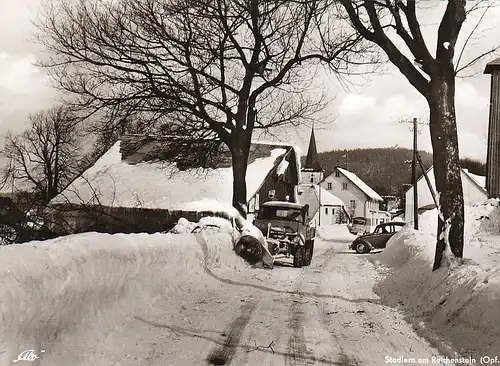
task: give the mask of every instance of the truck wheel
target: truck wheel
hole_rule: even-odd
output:
[[[305,251],[305,261],[304,266],[309,266],[311,263],[313,255],[314,245],[314,240],[310,240],[306,242]]]
[[[305,260],[305,248],[302,246],[298,246],[295,252],[295,254],[293,260],[293,266],[297,268],[301,268],[304,264]]]

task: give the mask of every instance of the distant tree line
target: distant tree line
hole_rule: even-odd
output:
[[[371,148],[343,149],[335,150],[319,153],[319,160],[325,172],[325,177],[332,173],[336,166],[346,169],[354,173],[378,193],[383,196],[401,196],[408,188],[408,184],[411,184],[412,175],[411,163],[409,163],[412,159],[412,150],[399,147],[397,148]],[[460,167],[467,169],[472,173],[478,175],[486,175],[486,163],[469,158],[462,158],[460,161]],[[425,151],[419,152],[426,170],[432,166],[432,154]],[[422,172],[419,166],[417,172],[418,177],[422,176]],[[305,157],[303,157],[301,162],[305,163]]]

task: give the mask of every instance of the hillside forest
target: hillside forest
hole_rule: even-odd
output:
[[[412,176],[411,162],[412,158],[412,150],[399,147],[393,148],[373,148],[351,149],[335,150],[319,153],[319,160],[323,169],[325,170],[325,177],[329,175],[333,171],[336,166],[346,169],[354,173],[382,196],[400,196],[408,189]],[[465,158],[460,160],[462,168],[466,168],[472,173],[479,175],[485,175],[485,164],[481,162],[469,158]],[[432,163],[432,154],[425,151],[419,151],[425,169],[431,168]],[[417,174],[418,178],[422,175],[422,171],[418,165]],[[302,156],[302,163],[305,163],[305,156]]]

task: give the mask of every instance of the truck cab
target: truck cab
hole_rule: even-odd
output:
[[[262,232],[266,239],[270,253],[274,256],[280,255],[293,256],[294,258],[293,262],[295,267],[307,266],[311,263],[313,252],[315,233],[315,228],[310,225],[310,220],[308,210],[310,206],[290,202],[274,201],[270,201],[261,205],[254,223]]]

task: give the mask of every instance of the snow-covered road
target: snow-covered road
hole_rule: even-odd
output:
[[[182,287],[166,294],[159,294],[145,306],[126,315],[110,311],[104,322],[85,324],[54,342],[52,349],[37,361],[38,365],[205,365],[209,364],[254,365],[398,365],[414,360],[439,357],[437,350],[419,336],[395,309],[381,305],[372,290],[378,274],[366,257],[347,250],[347,244],[317,239],[312,266],[299,269],[291,267],[291,259],[282,259],[273,270],[256,269],[246,266],[210,266],[208,258],[211,254],[205,237],[198,235],[196,239],[202,250],[204,267],[196,280],[183,282]]]

